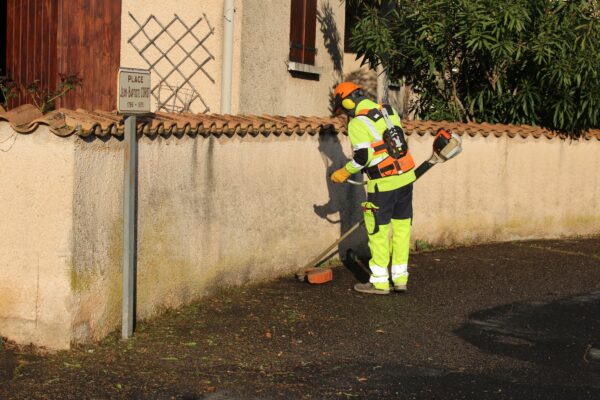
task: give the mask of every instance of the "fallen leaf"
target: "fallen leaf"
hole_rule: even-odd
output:
[[[272,333],[269,331],[267,331],[265,335],[268,339],[271,339],[272,337]]]
[[[362,383],[362,382],[366,382],[368,379],[365,377],[357,377],[357,380]]]

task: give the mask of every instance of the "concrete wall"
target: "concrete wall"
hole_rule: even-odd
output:
[[[219,287],[267,280],[280,276],[289,276],[361,218],[360,202],[366,196],[360,187],[331,184],[326,177],[348,157],[348,137],[329,134],[305,135],[213,137],[141,137],[139,141],[138,280],[138,318],[148,318],[166,308],[178,306],[203,296]],[[0,334],[22,343],[32,342],[53,348],[66,348],[70,343],[99,339],[120,325],[121,299],[123,144],[121,140],[76,137],[58,138],[41,126],[31,135],[15,135],[3,121],[0,125],[0,206],[5,216],[0,228]],[[600,176],[589,171],[599,171],[600,140],[573,142],[556,139],[464,136],[464,152],[456,159],[433,168],[415,187],[414,238],[437,246],[507,240],[600,234]],[[410,136],[410,145],[418,163],[429,156],[432,136]],[[340,255],[349,247],[366,252],[365,232],[358,232],[340,246]]]
[[[73,173],[75,157],[73,141],[56,136],[41,126],[34,135],[23,135],[15,133],[7,123],[0,122],[0,209],[2,213],[0,220],[0,334],[22,343],[32,342],[55,348],[63,348],[69,345],[71,338],[70,273],[72,269],[73,225],[73,194],[75,190]]]
[[[591,235],[600,233],[600,175],[595,172],[600,170],[600,140],[575,141],[539,138],[477,136],[464,138],[464,153],[445,164],[437,166],[421,179],[415,190],[415,207],[414,238],[437,244],[447,245],[541,238],[554,238],[577,235]],[[426,157],[421,146],[414,146],[418,161]]]

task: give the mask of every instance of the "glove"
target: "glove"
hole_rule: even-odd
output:
[[[343,167],[339,169],[332,173],[331,177],[330,177],[332,182],[337,183],[344,183],[349,178],[351,174],[347,171],[345,167]]]

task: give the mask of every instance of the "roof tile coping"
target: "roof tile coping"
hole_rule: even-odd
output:
[[[347,134],[346,117],[333,118],[308,116],[251,115],[202,114],[158,112],[149,117],[139,117],[137,123],[138,132],[147,136],[192,135],[211,136],[222,136],[246,135],[257,136],[305,134],[314,135],[320,132],[331,132]],[[7,111],[0,106],[0,121],[7,121],[15,131],[24,134],[32,133],[41,125],[48,126],[51,131],[58,136],[65,137],[75,134],[82,137],[94,135],[100,137],[123,136],[124,117],[116,113],[98,110],[90,111],[81,109],[73,110],[63,108],[44,115],[34,105],[26,104]],[[543,136],[549,139],[557,137],[564,139],[567,137],[536,126],[481,123],[466,123],[442,121],[403,121],[404,129],[407,135],[434,135],[441,127],[460,135],[472,137],[478,135],[486,137],[490,135],[526,138],[530,136],[537,139]],[[595,138],[600,141],[600,129],[593,129],[581,136],[584,140]]]

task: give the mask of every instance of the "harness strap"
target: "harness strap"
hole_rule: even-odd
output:
[[[364,169],[364,171],[367,175],[369,179],[377,179],[388,176],[395,175],[399,175],[414,168],[415,164],[411,154],[407,152],[406,156],[399,159],[394,159],[393,157],[389,156],[376,165]]]
[[[387,147],[384,141],[382,140],[372,143],[370,147],[374,150],[374,155],[378,155],[386,151],[387,151]]]
[[[404,157],[396,159],[387,154],[387,145],[373,124],[383,117],[386,121],[386,125],[391,125],[389,115],[394,114],[393,108],[389,105],[378,104],[378,108],[364,109],[358,111],[356,115],[367,127],[375,140],[370,145],[374,152],[375,157],[380,156],[378,160],[373,160],[371,166],[363,170],[371,180],[393,175],[399,175],[414,168],[414,161],[408,150]]]

